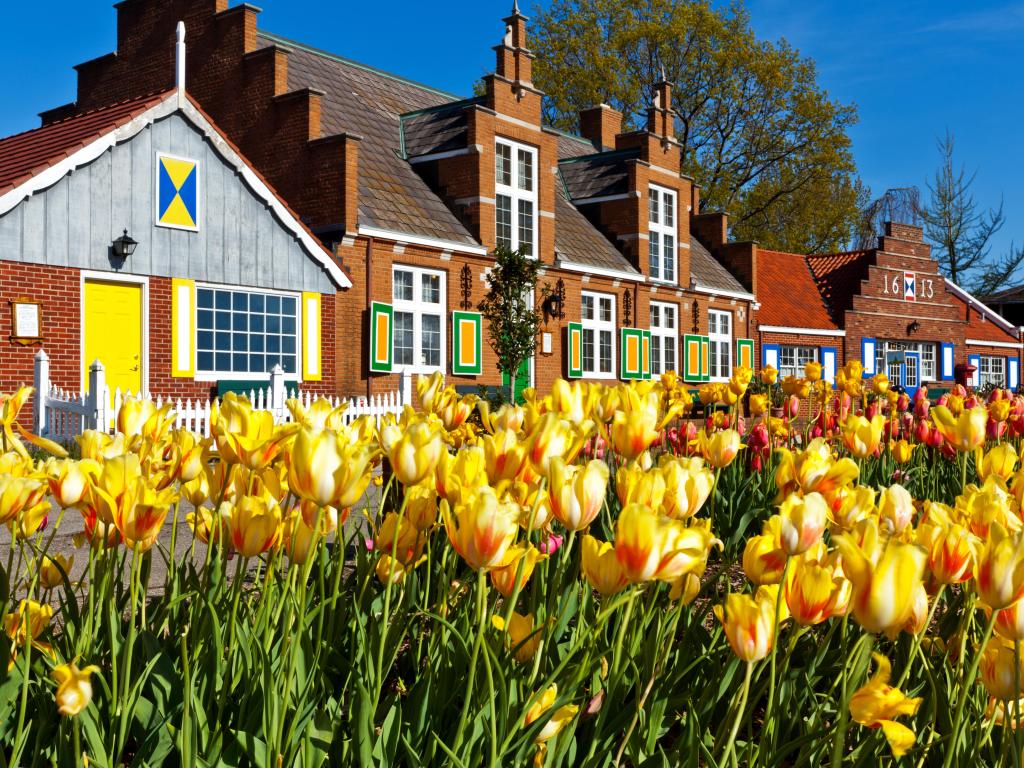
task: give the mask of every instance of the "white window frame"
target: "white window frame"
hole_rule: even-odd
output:
[[[901,351],[916,353],[920,354],[920,364],[918,374],[920,383],[933,382],[937,380],[938,343],[926,342],[878,339],[875,346],[875,370],[888,372],[887,353]]]
[[[601,379],[617,379],[616,336],[616,294],[582,291],[580,319],[583,331],[581,341],[582,378]],[[608,370],[601,370],[599,365],[600,353],[600,337],[607,332],[611,350]],[[601,303],[607,301],[610,305],[610,320],[600,320]],[[592,356],[588,358],[584,341],[589,331],[592,335]],[[586,317],[584,306],[586,298],[592,299],[593,318]]]
[[[708,309],[709,365],[710,381],[728,381],[732,371],[733,315],[729,310]],[[728,323],[728,333],[723,333],[719,330],[720,324],[723,319]],[[725,365],[724,372],[719,370],[719,359],[724,357]],[[711,322],[714,317],[715,323]]]
[[[804,345],[780,345],[778,372],[780,379],[791,375],[799,378],[803,378],[806,362],[818,362],[819,352],[819,347]],[[785,359],[790,355],[794,360],[788,365]]]
[[[529,208],[532,221],[531,237],[525,244],[530,247],[530,258],[538,258],[538,192],[539,172],[537,148],[504,138],[495,138],[495,245],[506,245],[513,250],[521,249],[524,243],[520,236],[520,209],[524,204]],[[498,199],[505,196],[510,202],[510,236],[507,242],[498,241]],[[509,184],[503,184],[498,169],[499,147],[509,148],[510,163]],[[522,188],[522,175],[520,171],[520,155],[528,157],[532,168],[532,176],[529,188]]]
[[[426,314],[439,316],[439,363],[435,365],[428,365],[421,362],[409,364],[394,362],[393,372],[430,373],[440,370],[444,373],[446,360],[447,299],[446,284],[447,272],[402,264],[393,264],[391,293],[393,318],[393,335],[397,329],[397,323],[393,317],[399,313],[413,314],[413,360],[422,360],[422,343],[423,339],[422,318]],[[407,272],[413,275],[413,300],[395,298],[395,272]],[[439,277],[439,303],[422,301],[422,276]],[[392,336],[392,344],[394,350],[394,336]]]
[[[302,382],[303,346],[302,348],[303,308],[301,292],[282,291],[270,289],[196,282],[195,287],[196,300],[193,344],[196,356],[194,380],[212,383],[221,380],[269,382],[270,369],[262,373],[208,370],[200,367],[199,362],[199,292],[203,290],[222,290],[234,293],[243,293],[292,298],[296,301],[295,357],[296,363],[296,372],[285,372],[284,378],[289,381]]]
[[[652,375],[659,375],[669,370],[678,370],[679,350],[679,305],[672,303],[659,302],[651,301],[650,306],[651,360],[651,369]],[[668,349],[672,349],[672,360],[668,361],[666,353]],[[673,322],[667,324],[665,318],[670,315]]]
[[[648,187],[648,269],[650,280],[677,285],[679,279],[678,268],[678,218],[679,214],[678,195],[674,190],[651,183]],[[658,254],[658,271],[654,270],[651,265],[652,253],[656,250]],[[671,277],[665,268],[666,263],[672,263]],[[666,247],[666,238],[671,238],[671,247]],[[671,213],[671,223],[666,223],[668,213]]]
[[[979,364],[977,373],[978,379],[978,387],[981,388],[991,384],[1001,388],[1007,386],[1008,380],[1007,363],[1005,357],[994,355],[979,355]]]

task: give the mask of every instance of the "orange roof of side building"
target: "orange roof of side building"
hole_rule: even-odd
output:
[[[759,309],[757,315],[760,325],[827,330],[840,330],[824,299],[806,256],[789,253],[759,249],[757,261],[757,277]]]

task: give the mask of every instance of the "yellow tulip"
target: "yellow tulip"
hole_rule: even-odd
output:
[[[860,521],[877,514],[875,503],[876,490],[868,486],[843,486],[830,493],[828,497],[835,525],[839,530],[848,530],[854,527]]]
[[[989,535],[976,559],[974,570],[978,595],[981,601],[991,609],[998,610],[1011,606],[1024,596],[1024,545],[1020,534],[1011,535],[998,523],[993,523],[989,530]]]
[[[783,393],[788,397],[795,396],[799,399],[804,400],[808,398],[810,394],[811,383],[806,379],[793,376],[786,376],[781,383]]]
[[[491,620],[492,626],[500,632],[506,632],[506,643],[514,653],[515,659],[521,663],[529,661],[536,653],[540,645],[541,639],[541,631],[535,631],[535,620],[533,614],[521,615],[513,610],[506,625],[503,615],[492,615]]]
[[[720,469],[725,467],[732,463],[739,451],[744,447],[739,432],[733,429],[728,429],[709,434],[705,431],[700,432],[700,449],[705,460],[713,467]]]
[[[703,574],[711,546],[723,547],[722,542],[714,537],[711,532],[711,521],[706,519],[694,522],[687,526],[679,521],[662,518],[667,523],[663,525],[662,559],[654,578],[671,583],[678,582],[684,575],[695,573]]]
[[[1010,606],[997,611],[994,627],[995,631],[999,636],[1011,640],[1024,640],[1024,600],[1019,600]]]
[[[62,664],[53,668],[52,675],[57,684],[55,695],[58,711],[62,716],[75,716],[88,706],[92,699],[92,692],[91,675],[100,671],[99,667],[91,664],[80,670],[75,663]]]
[[[963,452],[972,451],[985,442],[988,413],[984,406],[977,406],[968,410],[964,410],[956,417],[950,408],[943,406],[935,406],[930,409],[932,420],[945,441],[958,451]]]
[[[517,433],[522,427],[525,417],[525,409],[521,406],[506,403],[492,414],[490,410],[489,403],[485,400],[480,400],[477,404],[483,426],[489,433],[493,434],[502,430],[510,430]]]
[[[890,441],[889,448],[896,462],[901,465],[909,463],[913,456],[914,449],[918,447],[918,444],[912,444],[903,438],[898,441]]]
[[[507,550],[514,540],[518,530],[519,508],[515,503],[499,501],[493,489],[487,485],[475,490],[464,502],[455,505],[453,512],[446,501],[441,502],[441,511],[451,544],[473,570],[488,570],[501,564]]]
[[[335,406],[325,398],[318,398],[311,403],[308,410],[298,398],[288,398],[285,403],[292,416],[295,423],[318,430],[329,429],[339,431],[345,428],[343,415],[348,406],[348,401],[344,401],[341,405]]]
[[[890,382],[888,376],[884,371],[880,371],[870,379],[870,384],[873,392],[878,395],[883,396],[889,392],[890,386]]]
[[[979,676],[982,683],[991,696],[1004,701],[1014,701],[1021,698],[1021,688],[1017,686],[1016,677],[1018,661],[1016,657],[1014,643],[1000,637],[995,637],[990,639],[982,652],[979,668]]]
[[[228,391],[219,403],[215,401],[210,418],[211,432],[219,454],[222,460],[234,464],[241,464],[252,470],[261,470],[275,460],[285,449],[288,443],[299,428],[298,424],[275,425],[273,415],[270,411],[254,409],[247,399]]]
[[[706,526],[685,526],[682,522],[654,514],[648,507],[640,504],[629,504],[621,511],[616,526],[615,554],[625,576],[635,584],[655,579],[674,581],[685,573],[699,567],[706,559],[710,547],[715,541]]]
[[[750,414],[755,417],[763,414],[767,411],[768,405],[768,399],[766,395],[762,394],[752,394],[749,399],[749,403],[748,403]]]
[[[436,495],[446,498],[452,505],[462,498],[463,493],[488,482],[487,455],[484,445],[463,446],[453,455],[446,450],[442,452],[435,471],[434,484]],[[482,442],[492,447],[495,439],[492,435],[486,435]],[[512,480],[516,475],[504,478],[492,478],[495,483],[505,480]],[[525,454],[525,448],[521,448],[520,464]],[[514,440],[514,433],[502,433],[511,434]],[[518,472],[519,464],[514,471]],[[422,484],[416,488],[424,488]]]
[[[686,458],[675,457],[670,454],[662,454],[659,466],[660,474],[665,478],[665,491],[662,510],[666,516],[682,520],[688,519],[697,513],[709,497],[714,485],[714,474],[706,468],[702,459],[698,457]]]
[[[576,715],[578,707],[574,705],[564,705],[553,713],[534,738],[535,743],[542,744],[558,734]],[[539,695],[534,697],[524,719],[524,726],[528,727],[542,717],[551,710],[558,695],[557,685],[553,684]]]
[[[405,514],[410,523],[419,531],[426,531],[433,527],[437,521],[438,513],[438,498],[433,483],[428,479],[425,483],[407,488],[405,501],[406,507]]]
[[[20,477],[10,474],[0,474],[0,524],[8,522],[17,518],[26,510],[45,504],[48,510],[49,504],[44,499],[47,488],[46,484],[41,481],[24,477]]]
[[[227,516],[232,546],[238,554],[244,557],[253,557],[270,549],[280,541],[282,516],[280,508],[277,504],[262,497],[250,496],[243,496],[234,504],[225,501],[220,514]],[[228,509],[223,509],[226,504]]]
[[[992,476],[1007,482],[1014,473],[1018,460],[1018,454],[1011,443],[1001,443],[984,452],[981,446],[975,448],[975,464],[979,478],[983,481]]]
[[[751,368],[746,366],[736,366],[733,370],[728,386],[732,393],[738,397],[742,397],[745,393],[753,377],[753,372]]]
[[[516,431],[509,429],[502,429],[481,438],[487,477],[493,485],[505,481],[511,481],[521,477],[528,467],[529,453],[529,445]],[[448,493],[444,494],[451,504],[456,502]]]
[[[927,522],[918,527],[918,542],[926,548],[928,555],[927,566],[934,579],[941,584],[949,584],[960,583],[971,578],[977,539],[962,525],[949,522],[942,524]]]
[[[833,569],[816,562],[798,559],[788,575],[784,593],[785,598],[790,614],[798,624],[806,626],[818,624],[839,612],[845,607],[845,593],[849,588],[848,582]]]
[[[822,380],[822,367],[821,363],[814,361],[809,361],[805,364],[804,373],[804,378],[813,383]]]
[[[22,646],[30,640],[36,640],[45,630],[53,617],[53,608],[47,604],[42,604],[32,600],[22,599],[19,603],[17,610],[6,615],[4,619],[5,632],[11,640],[14,646]]]
[[[603,461],[596,459],[590,461],[584,466],[568,465],[562,458],[555,456],[549,461],[548,484],[552,512],[555,518],[569,531],[579,531],[589,526],[597,516],[604,502],[609,476],[609,468]]]
[[[601,542],[588,534],[583,536],[581,543],[581,570],[588,583],[602,595],[607,597],[616,594],[626,587],[629,581],[617,559],[613,545],[608,542]]]
[[[528,439],[528,455],[534,471],[543,475],[547,474],[550,460],[554,457],[560,457],[567,462],[572,462],[582,448],[586,434],[591,426],[589,422],[582,426],[561,418],[556,413],[545,413],[534,427]]]
[[[404,565],[409,565],[419,558],[425,544],[425,539],[413,524],[404,515],[400,516],[394,512],[388,512],[378,528],[374,540],[374,547],[376,551],[395,558]]]
[[[547,558],[547,555],[541,554],[539,550],[531,544],[524,545],[514,545],[507,550],[502,565],[491,570],[489,575],[492,584],[499,593],[508,598],[513,594],[516,584],[516,575],[520,568],[519,589],[523,589],[530,578],[537,563]]]
[[[733,651],[739,659],[748,662],[758,661],[765,658],[770,652],[773,644],[775,628],[775,599],[769,592],[759,593],[755,596],[733,593],[728,594],[723,605],[715,605],[713,610],[718,620],[722,623],[725,635]]]
[[[291,562],[300,564],[305,563],[309,556],[314,550],[321,537],[314,528],[306,523],[303,515],[300,511],[293,509],[285,518],[282,529],[282,540],[285,553]]]
[[[48,481],[50,492],[55,502],[60,506],[64,508],[74,507],[81,502],[87,491],[90,481],[99,474],[101,470],[100,464],[90,458],[77,461],[69,459],[49,459],[44,466]]]
[[[403,485],[410,486],[418,484],[426,477],[434,472],[445,449],[441,433],[434,425],[426,421],[418,421],[404,428],[401,434],[388,449],[388,457],[395,476]]]
[[[774,367],[770,365],[766,365],[761,370],[759,376],[762,383],[766,385],[774,385],[778,377],[778,370]]]
[[[898,533],[909,527],[913,521],[916,511],[913,498],[907,490],[900,484],[895,484],[883,489],[879,497],[878,506],[880,518],[886,523],[890,531]]]
[[[843,424],[843,442],[848,451],[857,458],[864,459],[874,455],[880,444],[886,421],[883,415],[877,414],[869,420],[863,416],[851,414]]]
[[[756,585],[780,583],[788,555],[781,546],[781,516],[774,515],[764,523],[762,534],[749,537],[746,543],[743,556],[743,569],[749,580]]]
[[[804,552],[820,540],[828,521],[828,505],[820,493],[813,492],[802,497],[794,493],[789,495],[780,506],[779,511],[780,522],[779,526],[781,547],[789,555],[797,555]]]
[[[171,506],[178,502],[178,493],[171,488],[158,491],[142,485],[135,504],[131,506],[119,505],[115,513],[114,523],[128,547],[144,551],[149,550],[156,541]]]
[[[852,607],[854,617],[870,633],[884,632],[892,636],[905,626],[913,613],[916,587],[922,580],[926,559],[925,553],[920,547],[893,541],[883,548],[873,543],[856,543],[848,533],[836,537],[845,575],[853,585]]]
[[[1003,423],[1008,419],[1012,403],[1009,399],[1002,399],[993,401],[988,404],[989,416],[994,422]]]
[[[225,502],[216,511],[205,507],[198,507],[193,511],[186,514],[186,522],[192,530],[195,537],[205,544],[218,543],[229,540],[230,536],[230,522],[231,506],[230,502]]]
[[[332,506],[343,509],[349,508],[361,498],[370,482],[373,454],[370,446],[350,443],[344,435],[328,429],[317,431],[305,426],[297,434],[288,455],[288,487],[298,496],[320,506]]]
[[[814,438],[803,451],[795,453],[785,448],[778,449],[779,462],[776,474],[776,483],[783,497],[789,493],[798,490],[806,493],[815,491],[827,496],[838,488],[848,485],[858,478],[859,470],[855,462],[847,457],[837,460],[833,456],[830,447],[823,438]]]
[[[28,459],[29,455],[20,437],[58,457],[67,457],[67,451],[57,443],[28,432],[19,422],[20,412],[34,391],[34,387],[23,387],[10,395],[0,393],[0,431],[3,437],[3,444],[23,458]]]
[[[174,468],[174,477],[184,483],[188,483],[203,473],[209,460],[208,452],[209,441],[188,430],[178,429],[170,433],[170,439],[166,449],[171,458]]]
[[[51,557],[44,554],[39,572],[40,583],[47,589],[53,589],[61,586],[70,575],[74,560],[74,554],[67,556],[59,553]]]
[[[114,524],[117,516],[133,508],[142,492],[142,468],[138,456],[133,453],[104,459],[100,473],[91,483],[81,506],[84,511],[94,512],[98,519],[108,524]]]
[[[922,698],[909,698],[898,689],[890,685],[891,667],[887,657],[874,652],[872,656],[877,664],[876,672],[869,682],[852,694],[849,703],[849,711],[855,721],[870,728],[881,728],[889,744],[894,756],[899,757],[906,753],[916,740],[914,732],[907,727],[895,721],[896,717],[916,714],[921,704]]]
[[[642,467],[634,464],[621,466],[616,472],[615,479],[617,495],[622,507],[635,503],[643,504],[653,509],[657,509],[662,506],[666,491],[666,484],[665,475],[660,472],[645,471]]]

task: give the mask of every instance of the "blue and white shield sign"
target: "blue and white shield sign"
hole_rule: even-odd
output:
[[[916,301],[916,274],[913,272],[904,272],[903,280],[904,290],[904,299],[907,301]]]

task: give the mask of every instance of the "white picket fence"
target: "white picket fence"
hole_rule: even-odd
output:
[[[115,388],[112,393],[106,382],[104,365],[97,359],[90,367],[88,393],[75,393],[56,386],[49,378],[49,357],[41,348],[34,357],[34,382],[36,395],[33,415],[35,433],[56,440],[70,440],[89,429],[112,430],[125,401],[138,395]],[[385,414],[400,414],[406,402],[411,402],[410,383],[403,377],[400,390],[368,397],[345,398],[334,396],[326,397],[286,386],[281,366],[275,366],[269,375],[270,383],[265,387],[256,386],[245,393],[255,408],[272,412],[277,423],[292,422],[292,415],[286,404],[287,399],[295,398],[307,409],[315,400],[325,397],[334,408],[347,403],[342,417],[345,425],[364,415],[374,416],[378,425]],[[142,396],[153,401],[159,406],[170,404],[177,426],[209,437],[212,400],[171,398],[147,393]]]

